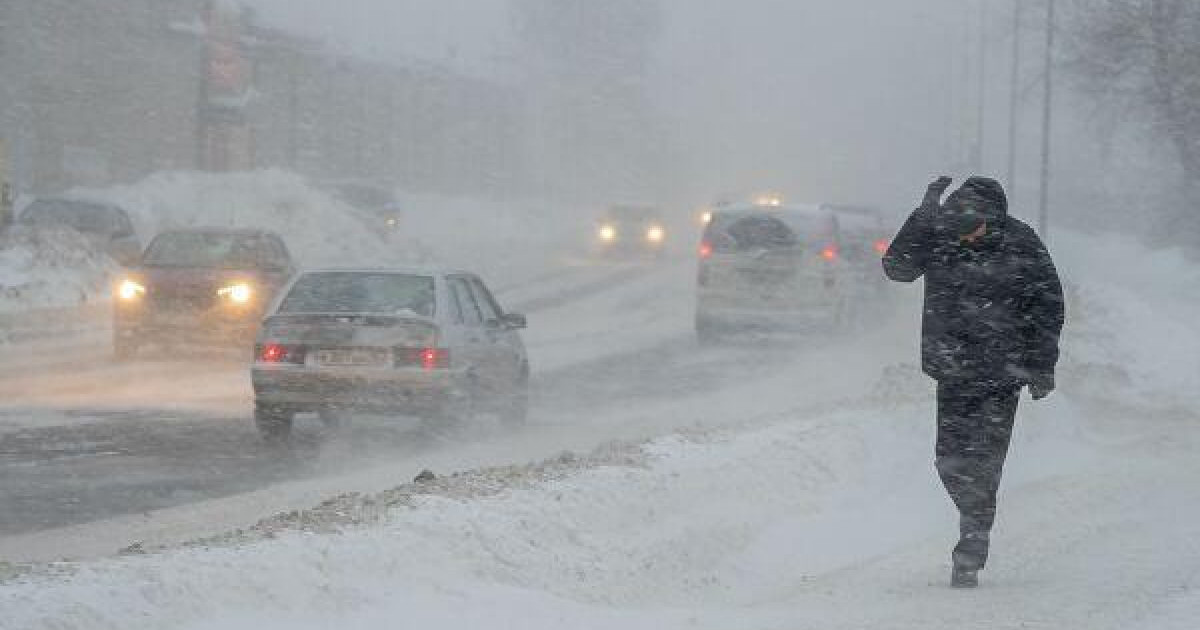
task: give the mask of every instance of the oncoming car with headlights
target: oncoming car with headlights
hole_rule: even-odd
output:
[[[255,337],[261,318],[279,290],[294,275],[295,267],[292,258],[282,239],[274,233],[258,230],[203,228],[167,231],[157,235],[147,247],[138,265],[127,272],[114,288],[114,352],[118,359],[134,358],[141,347],[155,345],[169,347],[186,343],[249,347]]]
[[[427,424],[460,420],[478,411],[493,412],[504,424],[519,425],[526,417],[529,364],[519,330],[526,328],[525,316],[505,312],[478,276],[459,271],[414,269],[410,270],[329,270],[304,272],[289,286],[265,320],[257,343],[252,379],[256,400],[255,416],[258,429],[267,440],[286,439],[297,413],[315,412],[328,422],[336,422],[343,414],[359,412],[415,416]]]
[[[666,222],[659,209],[649,206],[614,206],[606,211],[596,224],[595,242],[599,252],[603,255],[638,253],[657,255],[664,253],[667,240]]]

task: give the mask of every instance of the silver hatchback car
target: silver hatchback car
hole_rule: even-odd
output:
[[[251,377],[256,399],[255,420],[260,433],[270,441],[288,438],[295,413],[316,412],[329,422],[348,412],[394,413],[415,416],[427,423],[451,421],[482,411],[494,411],[505,424],[519,425],[526,417],[530,366],[519,330],[526,328],[525,316],[505,313],[477,275],[455,270],[321,270],[302,273],[285,288],[265,319],[257,343]]]

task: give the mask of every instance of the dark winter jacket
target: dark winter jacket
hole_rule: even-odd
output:
[[[884,271],[891,280],[908,283],[925,276],[922,346],[923,371],[940,382],[988,382],[1005,386],[1029,384],[1053,375],[1059,354],[1059,336],[1065,319],[1062,287],[1053,263],[1043,243],[1028,225],[1009,216],[1003,190],[996,181],[984,178],[972,178],[948,198],[945,206],[927,202],[910,215],[883,258]],[[961,243],[959,237],[980,221],[987,221],[987,234],[974,245]]]

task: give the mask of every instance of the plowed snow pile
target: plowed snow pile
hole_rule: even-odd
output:
[[[993,559],[978,592],[953,592],[944,586],[957,523],[932,471],[932,410],[925,396],[878,396],[905,386],[905,372],[836,412],[796,417],[797,400],[736,430],[682,431],[638,445],[616,445],[593,454],[448,477],[375,495],[338,497],[309,513],[286,514],[205,545],[81,564],[34,568],[0,586],[0,628],[185,628],[191,630],[361,628],[885,628],[1024,628],[1193,629],[1200,567],[1200,477],[1197,333],[1200,275],[1193,264],[1172,253],[1151,254],[1124,240],[1071,237],[1055,241],[1060,267],[1074,288],[1059,393],[1041,405],[1024,401],[1005,483]],[[1134,248],[1121,262],[1096,258],[1115,247]]]
[[[306,266],[369,264],[373,266],[419,261],[423,255],[419,247],[385,241],[361,213],[310,187],[302,178],[279,170],[236,174],[167,173],[155,175],[133,185],[105,189],[72,191],[84,199],[108,200],[128,210],[143,244],[164,229],[194,226],[263,228],[281,233],[299,260]],[[0,312],[18,313],[41,307],[70,307],[83,303],[106,302],[117,265],[70,230],[56,231],[15,229],[0,239]]]
[[[257,228],[275,231],[283,236],[292,252],[304,266],[324,266],[381,265],[410,262],[420,258],[414,251],[397,247],[385,240],[364,214],[313,188],[297,175],[276,170],[223,174],[183,173],[160,173],[132,185],[85,192],[88,196],[111,201],[131,212],[139,235],[145,240],[166,229],[193,227],[224,227]]]
[[[16,228],[0,236],[0,313],[11,313],[46,307],[73,306],[106,299],[109,291],[108,277],[115,270],[115,264],[106,256],[95,251],[85,239],[72,230],[44,230],[30,231]]]

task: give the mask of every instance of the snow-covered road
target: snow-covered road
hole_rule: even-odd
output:
[[[131,364],[113,364],[106,333],[7,346],[0,389],[0,463],[6,482],[0,489],[0,534],[13,534],[107,518],[242,492],[286,479],[330,474],[430,448],[431,443],[482,440],[467,427],[464,435],[430,436],[416,431],[412,423],[366,422],[347,439],[386,447],[329,455],[343,445],[318,432],[316,422],[304,429],[294,450],[283,457],[264,448],[253,432],[249,414],[252,406],[247,370],[236,353],[202,355],[183,359],[150,358]],[[559,275],[513,286],[511,303],[528,302],[534,326],[528,341],[537,369],[537,393],[542,404],[534,412],[544,419],[553,415],[551,402],[583,396],[588,383],[571,381],[585,378],[612,384],[615,364],[583,364],[617,355],[635,359],[656,349],[642,340],[658,342],[665,325],[677,333],[686,330],[687,320],[662,309],[635,309],[635,320],[621,317],[611,303],[623,301],[649,287],[678,284],[686,264],[657,266],[567,264]],[[593,316],[582,321],[562,312],[576,301],[590,301],[591,307],[615,314],[607,321]],[[603,352],[590,350],[599,338],[608,338]],[[611,333],[623,326],[634,330],[622,336]],[[561,373],[573,364],[577,369],[571,376]]]

